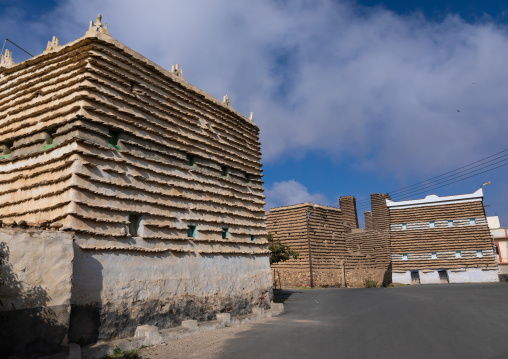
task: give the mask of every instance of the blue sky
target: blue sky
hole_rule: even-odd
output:
[[[374,192],[389,192],[436,176],[506,149],[508,94],[508,6],[502,1],[387,1],[279,0],[240,1],[217,0],[164,1],[96,0],[14,1],[0,0],[0,37],[12,40],[33,54],[41,53],[52,36],[57,35],[64,44],[84,35],[91,20],[101,13],[113,37],[167,69],[178,62],[188,81],[219,98],[228,93],[235,109],[247,116],[252,111],[261,133],[267,207],[286,205],[308,201],[336,206],[340,195],[353,195],[361,202]],[[489,179],[493,183],[484,189],[488,215],[500,215],[502,225],[508,226],[508,165],[469,179],[440,188],[429,183],[428,191],[415,195],[419,199],[428,194],[449,195],[473,192]],[[9,45],[17,62],[26,59],[27,55]],[[359,210],[368,209],[368,203],[359,202]]]

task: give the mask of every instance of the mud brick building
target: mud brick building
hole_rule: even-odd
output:
[[[132,335],[137,325],[153,324],[163,328],[178,325],[185,319],[212,320],[217,313],[228,311],[235,315],[247,313],[253,306],[268,305],[272,283],[266,237],[263,190],[261,178],[259,131],[255,123],[232,108],[228,96],[221,102],[187,82],[178,65],[169,72],[115,40],[98,17],[84,37],[63,46],[54,37],[44,53],[17,64],[8,50],[2,58],[0,70],[0,216],[3,226],[0,240],[13,250],[19,233],[5,227],[47,228],[66,236],[51,243],[72,244],[71,250],[45,252],[48,240],[33,241],[47,261],[72,265],[60,276],[44,280],[65,282],[65,292],[53,297],[48,307],[61,331],[58,337],[44,339],[47,345],[68,341],[82,344]],[[16,298],[3,292],[4,314]],[[35,309],[26,303],[18,308],[17,314]]]
[[[299,253],[299,258],[273,265],[275,279],[279,280],[283,287],[298,286],[363,286],[366,279],[372,280],[380,284],[390,280],[389,232],[375,229],[369,230],[358,229],[355,198],[350,196],[340,198],[341,208],[337,208],[308,203],[271,209],[267,217],[267,229],[275,238],[288,245]],[[382,219],[377,218],[377,223],[384,223]],[[374,213],[379,216],[379,210]]]
[[[385,201],[389,210],[392,271],[392,283],[408,284],[480,282],[493,282],[498,281],[497,266],[493,242],[486,219],[483,203],[483,192],[481,188],[475,192],[470,194],[440,197],[431,194],[423,199],[404,201]]]

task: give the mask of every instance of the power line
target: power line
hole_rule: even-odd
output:
[[[389,192],[387,193],[394,196],[392,198],[404,199],[402,198],[407,198],[456,183],[502,167],[508,165],[508,154],[497,156],[508,151],[508,149],[504,150],[453,170],[420,182]],[[370,208],[370,199],[365,199],[357,201],[357,211]],[[493,157],[497,157],[486,162],[484,161]],[[396,193],[404,191],[404,194],[396,194]],[[432,184],[428,182],[434,180]],[[483,169],[487,169],[484,171],[480,171]]]
[[[4,44],[1,52],[0,55],[3,55],[4,49],[5,51],[5,46],[7,41],[14,45],[15,46],[26,53],[32,57],[34,56],[10,40],[6,38],[4,42]]]

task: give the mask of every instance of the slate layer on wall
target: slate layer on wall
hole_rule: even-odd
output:
[[[479,267],[484,268],[497,266],[493,249],[493,244],[489,229],[486,223],[484,210],[482,201],[476,201],[442,205],[423,206],[401,209],[390,209],[390,225],[397,225],[405,222],[409,228],[411,222],[435,221],[444,221],[453,220],[461,223],[465,221],[469,222],[469,218],[478,218],[477,224],[446,227],[409,230],[394,230],[390,232],[393,264],[393,270],[400,271],[422,268],[430,269]],[[462,258],[454,258],[457,250],[464,251]],[[476,256],[475,250],[483,250],[483,255],[482,259]],[[437,252],[437,259],[431,259],[431,252]],[[401,260],[404,253],[408,253],[408,260]]]
[[[271,287],[264,211],[259,130],[255,123],[232,109],[228,103],[219,101],[185,81],[181,73],[166,71],[107,35],[95,33],[11,67],[0,67],[0,144],[3,152],[0,161],[0,219],[7,223],[26,221],[30,224],[43,220],[66,231],[74,231],[75,252],[89,261],[74,261],[71,325],[70,336],[81,343],[131,334],[138,318],[147,319],[142,324],[160,324],[177,325],[184,318],[208,319],[218,311],[231,310],[232,314],[243,313],[255,305],[267,305]],[[140,284],[137,273],[117,259],[133,260],[133,268],[147,269],[154,262],[160,271],[180,265],[189,269],[193,260],[214,265],[215,255],[223,265],[215,277],[202,267],[192,275],[193,286],[183,276],[181,285],[149,279]],[[72,319],[87,317],[85,332],[77,332]],[[121,269],[119,276],[111,276],[111,268]],[[195,226],[197,230],[189,237],[189,226]],[[165,258],[172,258],[172,264],[166,267]],[[232,280],[241,272],[242,281]],[[91,270],[101,275],[95,277],[89,276]],[[120,286],[126,293],[115,294]],[[144,303],[153,303],[149,309]]]
[[[304,203],[304,204],[275,208],[271,210],[267,217],[267,230],[277,239],[299,252],[301,256],[296,260],[292,259],[286,262],[272,265],[275,270],[275,278],[281,277],[282,286],[310,286],[310,266],[312,270],[313,284],[317,286],[340,286],[345,284],[349,286],[363,286],[365,278],[375,280],[379,284],[389,279],[386,275],[390,263],[389,240],[388,232],[358,230],[351,232],[351,227],[344,225],[343,212],[340,208],[329,207]],[[356,222],[356,216],[351,218],[350,222]],[[311,255],[309,260],[309,246]],[[346,277],[344,282],[344,272]]]
[[[62,223],[64,228],[76,231],[80,246],[134,249],[123,240],[128,234],[129,214],[140,214],[140,234],[155,241],[143,249],[149,251],[164,250],[266,255],[266,247],[258,128],[253,122],[186,82],[178,76],[162,69],[109,37],[98,33],[97,37],[85,37],[56,51],[41,55],[9,68],[0,68],[0,143],[10,145],[10,157],[0,161],[0,219],[33,222],[43,219]],[[188,224],[198,226],[198,236],[191,245],[187,237]],[[229,228],[229,237],[223,238],[223,227]],[[53,134],[52,144],[47,141],[47,133]],[[189,156],[194,156],[195,164],[189,165]],[[116,148],[109,143],[116,136]]]

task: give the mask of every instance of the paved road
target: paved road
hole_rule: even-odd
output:
[[[490,284],[465,284],[431,285],[391,288],[296,290],[285,293],[290,296],[285,304],[287,313],[268,323],[260,323],[250,330],[239,333],[235,338],[228,341],[221,359],[254,358],[258,359],[271,358],[391,358],[458,358],[463,359],[508,358],[508,283]]]

